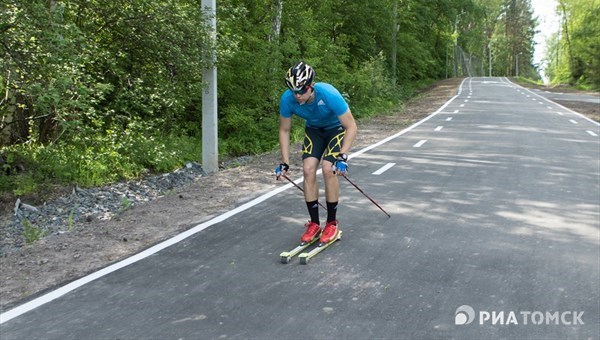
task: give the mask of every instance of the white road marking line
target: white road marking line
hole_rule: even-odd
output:
[[[467,98],[466,100],[464,100],[465,103],[469,101]]]
[[[376,171],[371,174],[373,175],[380,175],[395,165],[397,164],[395,163],[389,163],[387,164]]]
[[[449,117],[445,120],[447,121],[451,121],[453,118],[454,117]]]
[[[456,110],[452,113],[459,113],[459,110]]]
[[[578,122],[572,119],[569,120],[569,121],[574,124],[578,124]]]
[[[464,104],[460,104],[459,107],[464,107],[466,105]]]
[[[551,106],[547,106],[548,109],[552,109],[552,107]]]
[[[443,126],[437,126],[435,130],[433,131],[441,131],[443,128]]]
[[[592,136],[597,137],[598,135],[592,131],[590,130],[585,131]]]
[[[558,114],[562,116],[564,114],[561,112],[557,112]]]
[[[414,145],[413,146],[414,148],[418,148],[420,147],[428,141],[426,140],[421,140]]]

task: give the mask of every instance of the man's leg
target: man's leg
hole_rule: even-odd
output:
[[[303,170],[304,180],[303,184],[304,188],[304,195],[307,206],[311,220],[311,222],[316,223],[318,226],[320,223],[319,215],[318,194],[318,185],[316,175],[318,164],[318,159],[312,157],[308,157],[303,160]]]
[[[341,145],[345,135],[345,131],[340,127],[328,131],[327,138],[327,148],[326,148],[322,163],[323,176],[325,184],[326,199],[327,207],[327,223],[333,222],[337,224],[337,212],[339,197],[339,183],[338,176],[333,171],[333,165],[337,156],[340,153]]]
[[[339,185],[338,176],[333,173],[333,164],[329,161],[323,159],[322,166],[323,174],[325,185],[326,202],[338,202],[339,198]]]
[[[317,129],[306,128],[303,149],[303,173],[304,179],[303,183],[305,200],[311,220],[305,226],[308,228],[302,237],[302,242],[309,242],[319,235],[321,231],[320,226],[318,196],[318,186],[316,174],[319,165],[319,161],[324,149],[324,140]]]
[[[327,209],[327,219],[326,224],[320,237],[320,243],[327,243],[336,238],[338,234],[338,228],[337,213],[339,194],[339,185],[338,176],[333,173],[332,163],[327,160],[323,160],[322,165],[324,182],[325,182],[326,199]]]
[[[308,157],[303,160],[303,171],[304,181],[303,183],[305,200],[308,202],[318,200],[318,186],[316,174],[319,160],[313,157]]]

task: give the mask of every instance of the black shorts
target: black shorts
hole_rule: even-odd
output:
[[[328,129],[306,127],[303,148],[302,160],[311,157],[327,160],[334,163],[337,156],[340,153],[342,141],[345,135],[344,127],[341,126]]]

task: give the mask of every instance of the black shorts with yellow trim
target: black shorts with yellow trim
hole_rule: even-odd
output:
[[[303,151],[302,160],[311,157],[327,160],[334,163],[337,156],[340,152],[343,139],[345,135],[345,129],[341,126],[327,129],[325,128],[321,128],[305,127],[305,134],[303,146]]]

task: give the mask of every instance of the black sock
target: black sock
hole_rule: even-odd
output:
[[[336,216],[338,204],[338,202],[326,202],[327,208],[327,222],[331,222],[336,220]]]
[[[311,221],[317,224],[320,224],[319,215],[319,208],[318,201],[312,201],[310,202],[306,202],[307,207],[310,215]]]

